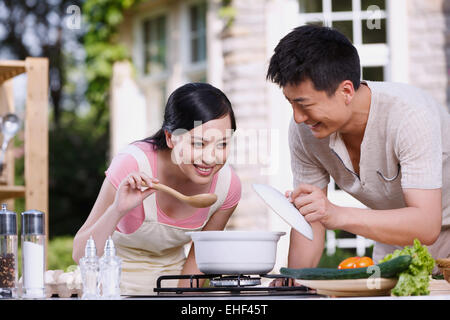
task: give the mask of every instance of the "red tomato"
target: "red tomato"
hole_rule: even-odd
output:
[[[346,269],[357,268],[366,267],[374,264],[373,260],[369,257],[351,257],[344,260],[339,264],[338,269]]]

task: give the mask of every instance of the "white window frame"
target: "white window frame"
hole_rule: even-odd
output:
[[[201,0],[166,1],[153,5],[150,10],[144,8],[133,15],[133,61],[136,68],[137,81],[142,91],[146,96],[147,105],[151,104],[155,105],[157,99],[167,100],[168,95],[180,86],[195,79],[206,78],[207,82],[218,88],[222,88],[223,61],[221,40],[219,36],[223,27],[223,22],[219,17],[220,2],[213,0],[206,0],[207,8],[206,13],[206,45],[207,49],[206,60],[196,63],[190,63],[189,6],[203,1]],[[166,15],[166,70],[157,74],[144,74],[144,64],[143,21],[153,18],[162,14]],[[161,124],[164,109],[164,105],[159,108],[148,107],[146,132],[151,135]],[[154,93],[158,94],[158,89],[161,85],[165,87],[165,97],[155,97]]]
[[[385,79],[389,81],[408,82],[408,45],[407,0],[386,0],[386,9],[389,14],[386,19],[387,33],[387,39],[390,50],[389,54],[382,48],[367,44],[376,56],[382,53],[383,59],[388,59],[385,69]],[[279,174],[269,177],[270,184],[282,191],[292,189],[292,175],[290,162],[289,148],[287,142],[287,126],[292,117],[292,111],[281,91],[277,85],[267,82],[268,103],[271,111],[271,128],[280,128],[280,150],[279,154],[273,153],[271,161],[278,161],[280,169]],[[269,2],[266,10],[267,22],[266,27],[267,61],[273,54],[273,50],[282,38],[295,28],[302,24],[299,15],[299,5],[298,0],[273,0]],[[342,190],[334,190],[334,182],[331,176],[328,192],[329,199],[334,203],[351,207],[366,208],[363,204]],[[277,255],[277,265],[282,266],[286,263],[289,244],[289,237],[281,237],[279,244],[279,249]],[[289,232],[287,224],[275,215],[269,215],[269,225],[271,229]],[[377,66],[376,61],[368,58],[369,52],[363,52],[366,60],[364,66]],[[364,242],[365,247],[372,245],[367,238]],[[356,242],[363,240],[356,238]]]
[[[154,74],[146,74],[144,65],[145,61],[144,46],[144,36],[143,25],[144,21],[158,17],[165,14],[166,20],[166,53],[170,52],[171,48],[170,37],[170,25],[171,21],[170,16],[170,12],[166,6],[148,12],[138,13],[135,18],[133,24],[134,47],[133,50],[133,62],[137,69],[138,78],[151,82],[157,82],[166,81],[170,72],[170,64],[168,55],[166,55],[166,69],[160,73]]]
[[[192,50],[191,46],[190,15],[190,7],[202,3],[206,3],[206,46],[208,47],[208,16],[209,9],[210,5],[210,1],[200,0],[191,0],[182,2],[180,31],[181,35],[181,44],[182,50],[180,51],[183,71],[183,77],[185,82],[191,82],[192,79],[204,77],[208,80],[207,70],[209,57],[208,54],[208,49],[206,47],[206,56],[205,60],[197,62],[191,63],[191,54]]]
[[[171,27],[172,19],[169,7],[164,5],[160,7],[150,10],[152,11],[145,10],[136,14],[133,21],[133,47],[132,52],[133,62],[136,67],[137,82],[145,98],[147,106],[147,118],[145,131],[149,136],[162,124],[164,105],[161,105],[161,101],[165,101],[168,89],[168,85],[172,71],[170,59],[170,54],[172,46],[171,41]],[[166,68],[162,72],[150,74],[145,73],[144,35],[143,24],[145,20],[155,18],[161,15],[165,15],[166,19]],[[161,92],[160,87],[165,88],[165,92]],[[157,104],[157,108],[150,107]]]
[[[386,6],[387,10],[381,10],[374,16],[373,12],[361,11],[361,0],[352,0],[352,11],[334,12],[332,10],[332,0],[318,0],[322,2],[322,8],[323,12],[319,13],[299,13],[299,21],[301,25],[314,21],[323,21],[325,26],[332,27],[332,21],[353,21],[353,44],[357,50],[360,58],[361,69],[364,67],[379,66],[384,68],[385,81],[390,81],[389,62],[390,51],[389,44],[389,35],[386,33],[387,43],[383,44],[362,44],[362,20],[378,18],[379,19],[386,19],[386,26],[388,26],[388,4],[389,0],[386,0]]]
[[[388,4],[390,1],[386,0],[386,10],[381,10],[374,16],[372,12],[365,11],[361,11],[361,0],[352,0],[352,11],[332,12],[332,0],[318,0],[322,2],[322,12],[314,13],[303,13],[298,10],[298,20],[301,25],[315,21],[322,21],[325,26],[332,27],[332,21],[352,21],[353,25],[353,44],[357,50],[360,58],[361,70],[365,67],[383,67],[385,81],[390,81],[390,65],[389,60],[390,54],[389,41],[388,12],[389,8]],[[387,43],[379,44],[362,44],[362,20],[371,19],[375,18],[386,19],[386,25],[388,29],[386,36]],[[334,180],[330,176],[330,182],[328,186],[328,197],[330,201],[338,205],[343,206],[366,208],[362,203],[344,191],[336,189]]]

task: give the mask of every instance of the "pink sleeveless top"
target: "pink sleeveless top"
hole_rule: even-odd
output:
[[[109,167],[105,173],[107,178],[113,185],[117,189],[122,180],[130,173],[134,171],[139,171],[137,162],[134,157],[129,154],[118,153],[113,159]],[[196,210],[194,214],[187,218],[183,219],[172,219],[163,212],[157,204],[157,215],[158,221],[162,223],[185,228],[195,228],[202,225],[208,216],[209,208],[201,208]],[[141,204],[133,209],[119,221],[116,230],[122,233],[130,234],[137,230],[141,225],[144,220],[145,216],[143,205]],[[235,206],[239,201],[241,197],[241,183],[239,178],[231,168],[232,173],[229,191],[225,201],[219,210],[229,209]],[[152,169],[153,176],[157,179],[157,152],[150,143],[142,142],[133,143],[144,151],[148,158]],[[217,180],[217,172],[213,177],[212,184],[209,192],[214,192]]]

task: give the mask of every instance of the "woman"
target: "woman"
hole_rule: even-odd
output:
[[[230,102],[220,90],[208,84],[200,83],[189,83],[175,90],[170,96],[166,106],[162,128],[154,135],[144,140],[133,143],[115,156],[106,172],[106,177],[89,217],[74,238],[73,258],[77,263],[83,255],[87,239],[92,235],[97,245],[97,255],[103,254],[103,246],[108,236],[112,235],[119,256],[122,260],[121,294],[145,295],[153,293],[157,278],[163,274],[196,274],[200,273],[196,265],[193,244],[186,259],[183,247],[192,240],[184,232],[206,230],[223,230],[240,199],[241,193],[240,179],[226,163],[231,136],[236,127],[235,118]],[[203,193],[215,193],[219,199],[209,208],[194,208],[164,192],[156,192],[151,186],[155,183],[162,183],[186,195],[193,195]],[[178,286],[186,286],[187,282],[179,281]],[[145,184],[150,188],[143,188]]]

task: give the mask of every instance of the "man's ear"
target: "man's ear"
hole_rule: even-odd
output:
[[[339,86],[338,88],[338,92],[342,94],[344,98],[345,103],[348,104],[352,101],[353,97],[354,97],[355,91],[352,81],[348,80],[344,80]]]
[[[174,145],[172,141],[172,134],[170,133],[166,130],[164,130],[166,141],[167,146],[171,149],[175,148],[174,147]]]

